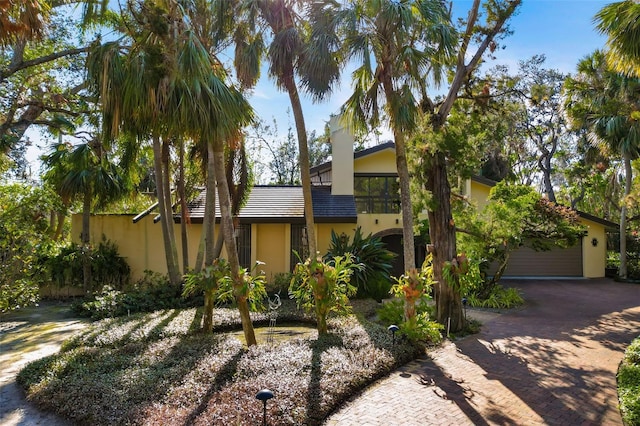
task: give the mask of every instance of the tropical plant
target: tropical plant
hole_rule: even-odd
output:
[[[289,289],[289,295],[297,301],[298,305],[308,310],[315,309],[318,330],[319,334],[327,334],[327,317],[330,312],[342,314],[348,313],[350,309],[349,298],[355,294],[357,290],[351,283],[350,279],[354,269],[361,268],[361,265],[354,264],[350,254],[343,256],[338,256],[326,263],[316,259],[309,258],[304,263],[300,262],[295,266]]]
[[[107,147],[103,146],[100,142],[95,140],[81,144],[75,147],[62,143],[54,145],[51,153],[43,158],[43,162],[49,169],[44,178],[58,193],[62,200],[71,201],[77,198],[82,199],[82,226],[81,239],[83,259],[83,285],[85,293],[91,291],[91,260],[89,256],[90,246],[90,219],[92,206],[102,207],[110,202],[127,194],[129,190],[123,171],[109,160]]]
[[[608,52],[606,53],[607,61],[613,70],[640,78],[640,4],[632,0],[626,0],[608,4],[599,11],[594,18],[598,30],[602,33],[608,36],[607,44]]]
[[[198,272],[186,273],[184,281],[183,296],[189,296],[199,292],[204,293],[204,303],[203,324],[202,328],[203,332],[210,333],[213,329],[213,312],[216,299],[216,293],[218,290],[222,279],[230,275],[230,270],[229,263],[223,258],[217,258],[214,262]]]
[[[354,262],[363,266],[354,270],[351,280],[352,284],[357,288],[357,296],[361,298],[371,297],[379,301],[389,296],[389,291],[391,287],[391,278],[392,262],[396,255],[385,248],[385,245],[379,237],[375,237],[370,234],[363,238],[361,227],[358,226],[355,231],[352,242],[350,237],[344,233],[338,235],[332,229],[329,249],[324,260],[329,261],[336,257],[351,254]]]
[[[434,283],[433,276],[433,268],[432,259],[433,257],[430,253],[425,260],[420,270],[414,268],[399,277],[394,277],[396,282],[391,288],[391,292],[394,296],[404,300],[404,321],[409,322],[414,321],[416,316],[416,304],[419,302],[426,302],[430,297],[431,289]]]

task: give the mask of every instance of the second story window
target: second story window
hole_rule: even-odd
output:
[[[398,177],[394,175],[377,176],[375,175],[354,175],[354,192],[357,211],[359,214],[364,213],[400,213],[400,191]]]

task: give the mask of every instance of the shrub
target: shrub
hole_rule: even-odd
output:
[[[117,244],[103,238],[96,248],[90,248],[88,255],[91,260],[91,289],[101,289],[105,285],[117,290],[124,290],[130,281],[130,267],[124,258],[118,254]],[[83,287],[83,259],[82,248],[74,243],[62,248],[56,255],[42,258],[41,261],[50,273],[51,281],[60,287],[70,286]]]
[[[330,247],[325,257],[327,261],[339,256],[343,257],[349,253],[352,257],[353,263],[363,265],[362,268],[353,271],[351,282],[357,289],[356,298],[372,298],[379,301],[389,296],[389,292],[391,288],[391,274],[393,260],[396,255],[385,248],[385,244],[379,237],[375,237],[370,234],[366,237],[362,236],[361,227],[355,229],[353,241],[344,233],[337,235],[332,229]]]
[[[510,309],[522,305],[524,301],[519,291],[514,288],[505,288],[500,285],[496,285],[486,299],[481,299],[474,293],[467,294],[467,300],[470,306],[477,307],[497,309]]]
[[[636,338],[625,351],[625,355],[618,371],[617,378],[619,401],[624,424],[629,425],[636,425],[640,424],[640,338]]]
[[[401,324],[404,320],[404,304],[402,300],[396,298],[383,303],[381,307],[377,311],[378,318],[381,323],[387,326],[394,324]],[[420,303],[416,305],[416,312],[418,315],[425,314],[432,317],[434,308],[426,303]]]
[[[266,283],[265,288],[268,294],[277,294],[286,295],[293,275],[293,274],[288,272],[286,273],[278,273],[274,274],[272,281]]]
[[[162,309],[182,308],[196,306],[202,303],[202,295],[195,295],[187,298],[183,298],[179,289],[171,284],[166,276],[153,271],[145,271],[145,275],[126,291],[120,291],[108,286],[103,287],[100,293],[80,301],[75,301],[72,305],[72,310],[78,315],[89,317],[93,319],[98,319],[128,315],[139,312],[150,312]]]

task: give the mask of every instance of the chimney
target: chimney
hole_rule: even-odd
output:
[[[329,122],[330,132],[330,138],[332,146],[332,186],[331,191],[332,195],[354,195],[354,154],[353,150],[354,142],[354,136],[341,121],[339,115],[332,115]]]

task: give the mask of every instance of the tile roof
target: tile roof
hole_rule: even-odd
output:
[[[301,186],[254,186],[246,203],[241,209],[239,217],[241,223],[304,223],[304,200]],[[314,218],[317,223],[328,222],[357,223],[357,216],[354,197],[342,195],[337,196],[331,195],[330,188],[322,187],[313,187],[312,192],[314,211]],[[189,204],[191,223],[201,223],[204,216],[205,191],[203,189],[198,197]],[[219,205],[216,205],[216,217],[220,218]]]

